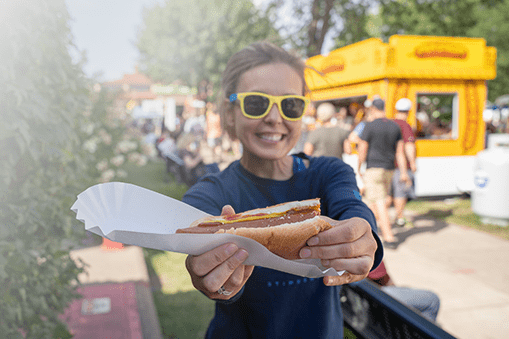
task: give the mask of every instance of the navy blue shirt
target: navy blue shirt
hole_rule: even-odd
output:
[[[217,301],[215,315],[208,328],[206,338],[343,338],[343,322],[340,299],[340,286],[329,287],[323,284],[322,278],[316,279],[305,278],[261,267],[256,267],[242,290],[229,301]],[[206,176],[189,190],[184,196],[183,201],[213,215],[220,215],[222,207],[227,204],[231,205],[237,213],[252,209],[259,208],[290,201],[320,198],[322,214],[340,220],[358,217],[366,219],[370,224],[379,245],[375,258],[375,268],[382,259],[382,247],[376,232],[376,222],[371,210],[361,201],[352,168],[338,158],[326,157],[309,158],[311,164],[307,169],[299,158],[295,157],[293,177],[288,180],[280,181],[256,177],[241,166],[238,160],[220,173]],[[308,158],[303,154],[298,155],[303,158]]]

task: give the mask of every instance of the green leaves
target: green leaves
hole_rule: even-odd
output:
[[[487,46],[493,46],[497,48],[497,79],[488,81],[488,92],[489,100],[494,101],[497,97],[507,93],[509,86],[509,41],[507,37],[509,26],[506,14],[509,9],[509,0],[436,0],[432,1],[412,0],[380,0],[380,16],[382,20],[381,30],[383,37],[387,39],[392,34],[408,34],[446,36],[457,36],[483,38],[487,41]]]
[[[155,80],[170,82],[180,80],[190,85],[196,85],[202,80],[208,80],[217,86],[222,72],[230,56],[237,51],[255,41],[270,38],[276,38],[277,34],[267,19],[263,17],[250,1],[244,0],[211,1],[205,0],[192,1],[178,0],[172,0],[144,12],[144,24],[138,37],[138,46],[141,56],[141,68],[149,74]]]
[[[72,227],[77,223],[74,213],[68,209],[78,193],[82,191],[90,180],[82,165],[83,152],[75,131],[78,122],[89,101],[88,85],[79,67],[72,62],[68,49],[72,48],[67,21],[68,17],[63,0],[37,0],[28,2],[14,1],[0,3],[0,84],[0,231],[0,333],[6,338],[38,338],[69,337],[68,331],[58,316],[77,295],[75,291],[77,274],[83,270],[82,264],[74,262],[69,256],[69,244],[76,244],[84,234],[83,227]]]

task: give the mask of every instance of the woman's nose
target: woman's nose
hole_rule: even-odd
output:
[[[279,113],[279,108],[277,104],[275,102],[270,109],[269,113],[264,117],[265,122],[269,123],[277,123],[282,122],[283,119],[280,112]]]

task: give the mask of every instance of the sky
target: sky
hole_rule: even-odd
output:
[[[135,45],[137,33],[142,23],[142,13],[144,7],[151,7],[155,4],[163,2],[163,0],[65,0],[71,17],[69,24],[74,38],[74,43],[79,51],[85,51],[87,59],[84,69],[87,76],[96,76],[99,81],[110,81],[122,78],[125,73],[134,73],[139,55]]]
[[[136,45],[137,32],[141,29],[143,8],[149,8],[158,3],[164,3],[164,0],[65,0],[71,19],[69,23],[78,52],[70,51],[76,60],[80,59],[79,53],[85,52],[87,61],[83,69],[86,75],[95,78],[99,81],[112,81],[122,78],[124,74],[133,73],[139,57]],[[260,6],[265,0],[253,0],[254,4]],[[330,45],[332,41],[328,39],[325,44]]]

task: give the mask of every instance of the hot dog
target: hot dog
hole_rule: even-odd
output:
[[[309,200],[289,202],[232,215],[205,217],[194,222],[187,228],[177,230],[176,233],[226,233],[238,235],[250,238],[262,244],[273,253],[286,259],[299,259],[299,251],[306,243],[308,239],[320,232],[331,228],[330,224],[320,218],[320,202],[318,198]]]

